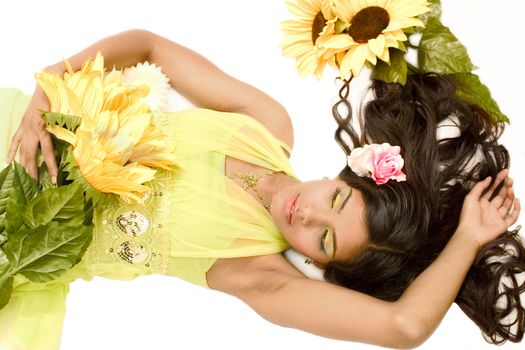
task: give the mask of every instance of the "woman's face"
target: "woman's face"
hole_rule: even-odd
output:
[[[368,234],[364,222],[364,203],[361,193],[357,190],[350,187],[343,181],[338,179],[332,180],[327,179],[300,183],[288,187],[275,195],[271,205],[271,214],[277,226],[291,247],[302,254],[309,257],[322,266],[332,260],[346,260],[359,254],[365,248],[368,238]]]

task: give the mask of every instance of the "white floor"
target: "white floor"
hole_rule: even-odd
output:
[[[294,69],[294,60],[282,58],[277,44],[281,38],[279,22],[290,17],[286,11],[282,0],[264,1],[231,0],[167,1],[153,0],[147,1],[35,1],[22,0],[1,4],[0,11],[1,54],[0,59],[0,87],[16,86],[29,93],[34,89],[33,72],[74,53],[101,38],[130,28],[144,28],[162,35],[198,51],[230,74],[252,84],[273,96],[287,108],[293,119],[296,135],[292,164],[303,180],[335,176],[344,163],[343,154],[332,139],[335,124],[330,114],[330,106],[336,95],[333,73],[326,74],[321,83],[312,78],[300,79]],[[372,346],[335,341],[272,325],[239,301],[229,296],[190,285],[180,280],[157,276],[147,276],[128,283],[97,278],[90,282],[80,281],[71,284],[62,350],[113,349],[240,349],[372,349]],[[511,175],[515,178],[517,196],[525,196],[525,153],[521,144],[525,129],[523,84],[525,80],[525,70],[517,63],[524,58],[522,27],[525,4],[522,0],[493,1],[487,0],[443,0],[444,15],[443,20],[466,45],[481,77],[512,122],[502,139],[512,155]],[[420,349],[496,349],[484,341],[477,327],[454,305],[434,335]],[[187,103],[176,95],[173,102],[174,108],[183,108]],[[502,349],[523,349],[523,344],[505,344]]]

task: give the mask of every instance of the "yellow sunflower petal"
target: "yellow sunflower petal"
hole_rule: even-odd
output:
[[[312,18],[316,16],[318,12],[305,8],[301,7],[296,3],[289,0],[285,2],[287,8],[289,12],[299,18]]]
[[[295,57],[300,56],[304,54],[313,50],[313,46],[311,45],[294,45],[286,48],[284,48],[282,52],[284,56],[289,57]]]
[[[321,0],[321,11],[323,15],[323,17],[327,20],[331,20],[335,19],[335,16],[333,14],[332,8],[331,4],[329,0]]]
[[[357,76],[361,70],[366,61],[367,55],[368,45],[360,45],[349,50],[341,63],[340,70],[342,78],[348,78],[350,71],[355,76]]]
[[[361,9],[359,6],[355,6],[352,1],[342,0],[334,0],[332,9],[336,17],[345,22],[349,23],[352,17]]]
[[[377,62],[377,55],[372,51],[370,47],[368,47],[367,52],[367,61],[368,61],[373,65],[375,65]]]
[[[359,45],[359,44],[354,41],[349,35],[343,34],[339,34],[341,35],[337,35],[333,36],[325,41],[321,44],[322,47],[327,49],[342,50],[346,50],[352,47]]]
[[[318,80],[320,80],[324,71],[324,69],[326,65],[327,61],[323,60],[319,60],[317,66],[314,71],[314,74]]]
[[[300,45],[306,45],[312,47],[314,47],[313,46],[311,38],[311,34],[297,34],[295,35],[288,35],[284,37],[281,41],[279,45],[281,47],[287,47],[295,44]]]
[[[308,0],[297,0],[297,5],[305,9],[310,13],[315,13],[317,14],[320,10],[319,6],[316,6],[316,3],[313,2]]]
[[[378,58],[388,63],[390,59],[389,53],[389,49],[387,48],[385,48],[383,53],[381,54],[383,55],[378,56]]]
[[[59,139],[67,142],[72,145],[76,144],[76,134],[64,128],[54,125],[48,125],[47,127],[46,125],[46,130],[54,135]]]
[[[374,54],[378,56],[382,54],[384,50],[385,46],[385,39],[383,35],[379,35],[377,38],[369,40],[368,45],[370,49]]]
[[[393,33],[384,33],[383,36],[385,39],[385,47],[392,47],[399,48],[399,41],[395,39],[395,37],[391,34]]]

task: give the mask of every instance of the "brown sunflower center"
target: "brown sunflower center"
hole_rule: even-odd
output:
[[[388,26],[390,19],[388,12],[384,8],[376,6],[370,6],[359,11],[351,20],[351,25],[348,30],[348,34],[352,37],[355,42],[360,43],[365,43],[369,40],[375,38]]]
[[[327,22],[322,13],[323,12],[319,12],[315,17],[313,21],[312,28],[312,42],[315,46],[315,43],[320,34],[325,26]]]

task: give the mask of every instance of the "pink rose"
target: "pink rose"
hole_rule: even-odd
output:
[[[392,179],[398,181],[406,181],[406,175],[401,171],[404,164],[404,160],[400,155],[400,146],[392,146],[386,142],[374,148],[373,169],[371,176],[374,181],[378,184],[383,184]]]
[[[353,150],[348,158],[348,164],[353,171],[359,176],[366,176],[370,177],[378,184],[383,184],[392,179],[398,181],[406,181],[406,176],[402,171],[404,161],[400,154],[400,146],[391,146],[388,142],[381,144],[374,144],[366,145],[362,148],[357,148]]]

